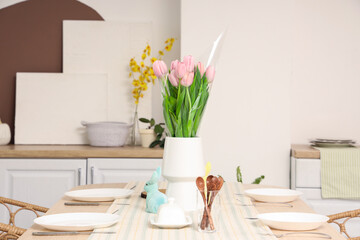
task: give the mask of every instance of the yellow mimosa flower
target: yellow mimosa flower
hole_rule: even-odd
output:
[[[152,82],[154,85],[156,77],[152,68],[153,63],[157,60],[161,60],[164,55],[164,50],[158,51],[158,58],[151,56],[151,52],[152,48],[148,43],[143,50],[141,56],[141,60],[138,64],[133,56],[129,62],[130,71],[129,72],[129,77],[133,78],[132,84],[134,87],[132,91],[132,95],[135,100],[136,106],[139,102],[139,99],[144,97],[143,91],[146,91],[148,88],[148,83]],[[165,47],[164,47],[166,51],[170,51],[172,47],[173,43],[175,39],[173,38],[168,38],[165,42]]]
[[[137,80],[133,80],[132,84],[136,87],[138,87],[140,84],[141,83]]]

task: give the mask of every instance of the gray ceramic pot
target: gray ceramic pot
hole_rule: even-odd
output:
[[[123,122],[98,122],[90,123],[82,120],[81,124],[87,127],[87,133],[89,141],[91,146],[95,146],[112,147],[122,146],[125,144],[128,137],[130,128],[131,128],[132,124],[128,124]]]

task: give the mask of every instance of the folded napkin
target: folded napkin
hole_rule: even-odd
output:
[[[360,199],[360,148],[348,147],[350,148],[316,148],[320,150],[321,168],[321,180],[322,198],[327,198]]]

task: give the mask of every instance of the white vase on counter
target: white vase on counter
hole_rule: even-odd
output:
[[[166,138],[163,157],[162,172],[163,177],[168,181],[166,196],[175,198],[177,203],[186,211],[192,211],[197,209],[197,195],[196,178],[205,175],[205,164],[203,159],[203,155],[201,138],[197,137],[191,138],[167,137]]]
[[[11,137],[11,133],[10,128],[8,124],[4,123],[1,122],[1,118],[0,121],[0,145],[6,145],[10,143]]]

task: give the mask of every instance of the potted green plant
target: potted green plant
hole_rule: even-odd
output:
[[[139,121],[144,123],[148,123],[150,125],[145,129],[141,129],[139,130],[141,138],[142,146],[144,147],[148,147],[152,148],[158,145],[163,148],[165,142],[165,138],[163,138],[164,128],[161,126],[166,124],[162,123],[156,124],[154,118],[149,119],[145,118],[140,118]]]

